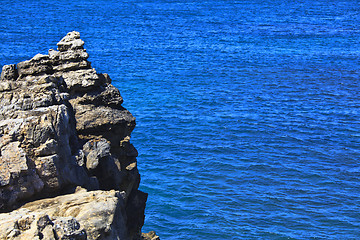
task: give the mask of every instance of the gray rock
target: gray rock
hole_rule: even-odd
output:
[[[49,57],[52,61],[54,71],[60,71],[62,72],[75,70],[80,69],[87,69],[91,68],[91,63],[87,61],[86,61],[89,55],[88,54],[85,49],[77,49],[75,50],[70,50],[62,52],[57,51],[53,50],[49,50]]]
[[[80,225],[75,218],[71,217],[64,217],[62,218],[57,219],[52,223],[54,224],[53,229],[54,235],[58,240],[63,239],[63,240],[67,239],[82,240],[86,240],[87,238],[86,232],[84,229],[80,229]]]
[[[30,60],[18,63],[17,66],[18,74],[21,76],[34,75],[38,75],[44,73],[51,73],[52,69],[51,62],[48,55],[37,54]]]
[[[76,69],[76,70],[68,72],[61,72],[56,75],[62,76],[66,84],[67,88],[70,93],[72,93],[76,91],[85,92],[100,86],[101,83],[95,69]]]
[[[61,51],[65,51],[72,50],[83,49],[84,41],[83,42],[80,38],[80,34],[79,32],[73,31],[74,32],[69,32],[65,37],[64,36],[58,44],[57,42],[58,50]]]
[[[49,58],[53,61],[56,66],[58,62],[65,61],[71,61],[75,62],[78,61],[87,60],[89,56],[85,49],[67,50],[69,51],[62,52],[51,49],[49,51]]]
[[[97,73],[88,60],[88,55],[78,32],[70,32],[57,44],[58,50],[49,50],[48,55],[37,54],[30,60],[11,65],[4,66],[1,74],[0,91],[0,212],[8,212],[0,221],[0,239],[140,239],[147,194],[138,190],[140,179],[136,159],[138,152],[130,142],[130,135],[136,124],[135,119],[122,105],[123,100],[118,89],[111,85],[111,78],[106,74]],[[108,190],[113,191],[90,194],[82,190],[75,193],[75,189]],[[72,200],[64,200],[60,197],[51,198],[66,193],[74,193],[66,196]],[[88,204],[86,208],[78,208],[84,204],[80,200]],[[28,204],[18,210],[10,212],[26,203]],[[44,199],[33,203],[33,199]]]
[[[96,169],[97,166],[98,168],[99,163],[103,158],[111,156],[110,155],[110,144],[106,139],[100,138],[102,139],[94,139],[90,140],[84,144],[83,149],[84,153],[86,157],[86,166],[88,170],[92,170]]]
[[[15,79],[19,76],[18,75],[15,63],[10,65],[4,65],[2,69],[1,76],[1,81],[2,81],[17,80]]]

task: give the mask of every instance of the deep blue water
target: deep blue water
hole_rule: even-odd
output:
[[[108,72],[125,100],[124,105],[137,119],[137,126],[132,135],[132,141],[140,153],[138,160],[142,178],[141,189],[149,194],[144,231],[154,230],[164,239],[360,239],[360,86],[360,3],[356,1],[278,1],[162,0],[94,1],[64,0],[16,1],[2,0],[0,6],[0,65],[14,63],[28,59],[38,53],[46,54],[68,32],[74,30],[80,31],[93,66],[100,72]]]

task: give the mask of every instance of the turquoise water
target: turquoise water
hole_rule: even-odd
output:
[[[138,120],[131,140],[139,151],[139,168],[142,175],[141,189],[149,194],[144,231],[155,230],[163,239],[360,239],[360,165],[360,105],[359,86],[360,64],[360,5],[358,1],[202,1],[198,0],[180,1],[169,0],[125,1],[58,1],[48,0],[15,2],[4,0],[0,6],[0,65],[16,63],[30,58],[38,53],[47,53],[68,32],[74,30],[80,31],[93,66],[100,72],[109,73],[125,100],[124,104]]]

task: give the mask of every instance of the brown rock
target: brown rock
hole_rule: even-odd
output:
[[[142,233],[141,238],[143,240],[160,240],[160,237],[156,235],[157,234],[153,231],[151,231],[147,233]]]

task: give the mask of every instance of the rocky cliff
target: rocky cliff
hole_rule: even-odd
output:
[[[57,45],[57,50],[49,50],[47,55],[38,54],[31,59],[17,64],[3,66],[1,75],[0,88],[0,209],[0,239],[140,239],[147,194],[138,190],[140,179],[136,161],[137,151],[130,142],[130,135],[135,126],[135,118],[121,105],[123,100],[118,89],[111,85],[111,78],[106,74],[97,73],[91,66],[86,50],[78,32],[69,32]]]

